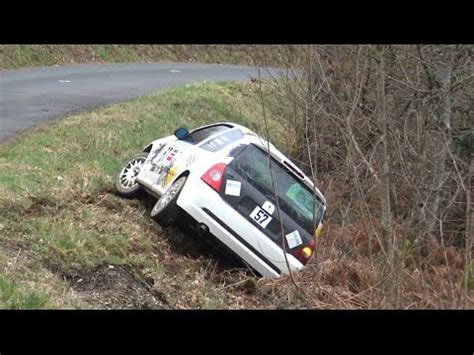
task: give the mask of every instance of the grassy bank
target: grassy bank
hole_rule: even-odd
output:
[[[318,257],[318,264],[314,258],[305,270],[294,276],[304,293],[288,278],[273,280],[258,279],[238,264],[210,251],[194,233],[186,230],[162,229],[148,218],[153,200],[124,200],[115,195],[113,180],[122,163],[153,139],[169,134],[180,125],[189,128],[216,121],[235,121],[258,131],[263,127],[258,83],[236,84],[214,84],[202,83],[175,88],[129,102],[125,102],[69,117],[38,128],[0,147],[0,308],[303,308],[307,307],[336,308],[386,308],[386,294],[383,288],[383,263],[366,252],[362,220],[341,226],[333,216],[335,210],[346,203],[339,193],[341,186],[335,177],[321,176],[321,186],[329,201],[328,218]],[[406,265],[401,273],[401,308],[458,308],[458,304],[449,295],[447,281],[449,272],[456,287],[461,287],[461,276],[440,264],[433,263],[421,285],[416,265]],[[267,113],[274,143],[287,151],[292,147],[292,134],[277,123],[283,117],[292,117],[292,107],[287,107],[270,87],[264,86]],[[429,285],[430,293],[423,292]]]
[[[191,128],[210,122],[228,120],[249,125],[260,120],[258,102],[255,98],[255,85],[236,85],[196,84],[170,90],[136,100],[73,116],[37,129],[2,147],[0,151],[0,308],[56,308],[60,307],[127,308],[206,308],[251,307],[260,304],[252,298],[240,299],[239,292],[232,294],[227,293],[229,283],[248,282],[252,284],[258,281],[245,271],[233,271],[210,255],[205,247],[191,235],[173,229],[163,230],[149,219],[149,201],[128,201],[117,197],[113,190],[113,179],[124,160],[137,152],[152,139],[169,134],[181,124]]]
[[[254,65],[256,61],[264,65],[272,65],[280,59],[280,51],[289,52],[297,50],[298,46],[254,45],[0,45],[0,69],[14,69],[26,67],[65,65],[77,63],[119,63],[142,62],[173,61],[186,62],[191,61],[207,63]]]

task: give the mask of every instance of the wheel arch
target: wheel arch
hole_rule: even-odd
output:
[[[145,147],[142,152],[146,153],[150,153],[153,146],[153,144],[151,143]]]
[[[166,185],[166,190],[172,186],[176,181],[182,177],[186,176],[187,178],[190,174],[190,170],[185,170],[178,175],[174,176],[172,180]]]
[[[188,170],[186,170],[182,172],[178,175],[177,176],[173,181],[173,182],[180,178],[184,176],[187,176],[185,177],[189,176],[190,172],[189,168]]]

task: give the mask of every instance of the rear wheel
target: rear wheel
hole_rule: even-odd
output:
[[[145,152],[143,152],[138,154],[126,163],[118,174],[115,181],[115,186],[117,191],[120,196],[127,198],[131,198],[135,197],[142,192],[142,188],[140,184],[135,180],[142,167],[148,155],[149,154]]]
[[[187,176],[182,176],[176,180],[160,198],[156,203],[153,208],[151,212],[151,218],[162,226],[165,227],[169,226],[175,223],[179,217],[180,212],[179,208],[176,204],[176,201],[187,179]]]

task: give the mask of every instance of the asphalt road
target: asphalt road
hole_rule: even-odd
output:
[[[128,64],[80,65],[4,71],[0,71],[0,144],[42,122],[61,117],[107,104],[128,100],[151,93],[156,90],[193,82],[245,81],[258,76],[256,69],[249,67],[187,63],[162,63],[158,64]]]

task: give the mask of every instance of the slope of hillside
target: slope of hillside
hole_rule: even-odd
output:
[[[385,304],[382,275],[375,261],[364,254],[360,227],[332,224],[332,207],[329,213],[317,260],[313,260],[305,270],[290,278],[271,280],[259,279],[237,261],[232,260],[212,250],[190,230],[163,229],[149,219],[152,200],[125,200],[116,196],[113,187],[114,176],[123,162],[154,138],[167,135],[180,126],[191,128],[215,121],[234,121],[260,131],[262,114],[257,83],[239,84],[210,84],[204,83],[175,88],[129,102],[122,103],[75,115],[39,128],[12,141],[0,148],[0,308],[152,308],[175,309],[204,308],[383,308]],[[451,270],[435,265],[432,272],[433,293],[425,296],[420,285],[416,268],[407,266],[402,273],[402,308],[452,308],[445,286],[445,274]],[[285,150],[291,144],[285,131],[278,123],[278,117],[290,113],[292,108],[284,106],[271,87],[264,85],[266,108],[274,143]],[[345,202],[337,199],[337,187],[323,180],[322,188],[329,198],[331,207]],[[460,282],[460,273],[452,274],[453,280]]]

